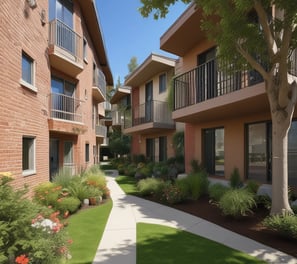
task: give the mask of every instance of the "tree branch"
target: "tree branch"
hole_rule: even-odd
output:
[[[239,42],[237,42],[236,48],[237,46],[237,51],[243,56],[252,67],[253,68],[259,72],[262,76],[264,80],[267,80],[269,78],[268,74],[261,64],[254,58],[252,57],[250,53],[245,50]]]
[[[254,7],[257,13],[259,20],[261,26],[262,26],[264,34],[264,36],[267,42],[268,49],[268,53],[271,58],[273,57],[275,53],[273,48],[276,43],[274,37],[274,35],[270,28],[269,23],[269,21],[266,10],[263,7],[259,0],[254,0]]]

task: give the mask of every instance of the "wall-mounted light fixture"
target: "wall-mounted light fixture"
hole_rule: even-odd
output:
[[[32,9],[37,7],[37,3],[36,0],[27,0],[27,2],[30,7],[31,9],[32,7]]]
[[[40,13],[40,19],[43,26],[46,24],[46,13],[45,9],[42,9]]]

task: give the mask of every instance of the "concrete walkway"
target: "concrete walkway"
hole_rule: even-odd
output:
[[[127,195],[123,192],[112,176],[107,176],[108,186],[111,191],[111,197],[113,201],[113,207],[110,215],[101,241],[96,253],[93,264],[136,264],[136,223],[141,222],[159,224],[181,229],[207,238],[218,242],[230,247],[267,261],[269,263],[282,264],[297,264],[297,259],[284,253],[232,232],[202,219],[166,206],[165,206],[136,197]]]

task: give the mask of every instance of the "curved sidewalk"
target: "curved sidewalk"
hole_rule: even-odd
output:
[[[104,231],[103,236],[96,253],[93,264],[136,264],[136,225],[138,222],[151,223],[169,226],[181,229],[207,238],[218,242],[230,247],[267,261],[268,263],[283,264],[297,264],[297,259],[284,253],[242,236],[197,217],[191,215],[166,206],[133,196],[127,195],[124,193],[116,182],[114,177],[107,176],[108,183],[111,193],[111,197],[113,201],[113,207]]]

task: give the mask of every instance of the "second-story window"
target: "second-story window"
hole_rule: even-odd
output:
[[[73,4],[72,0],[49,0],[49,20],[58,19],[70,28],[73,29]]]
[[[75,84],[65,80],[56,77],[52,77],[51,80],[51,117],[61,119],[72,121],[81,121],[81,116],[78,115],[79,100],[75,99]]]
[[[34,60],[28,55],[24,52],[22,52],[22,60],[21,64],[22,69],[21,70],[22,74],[21,79],[21,84],[26,87],[34,91],[37,91],[36,87],[34,85]]]
[[[166,74],[164,73],[165,74],[161,74],[159,77],[159,93],[162,93],[166,91],[167,87],[166,88],[167,84],[166,79]]]

